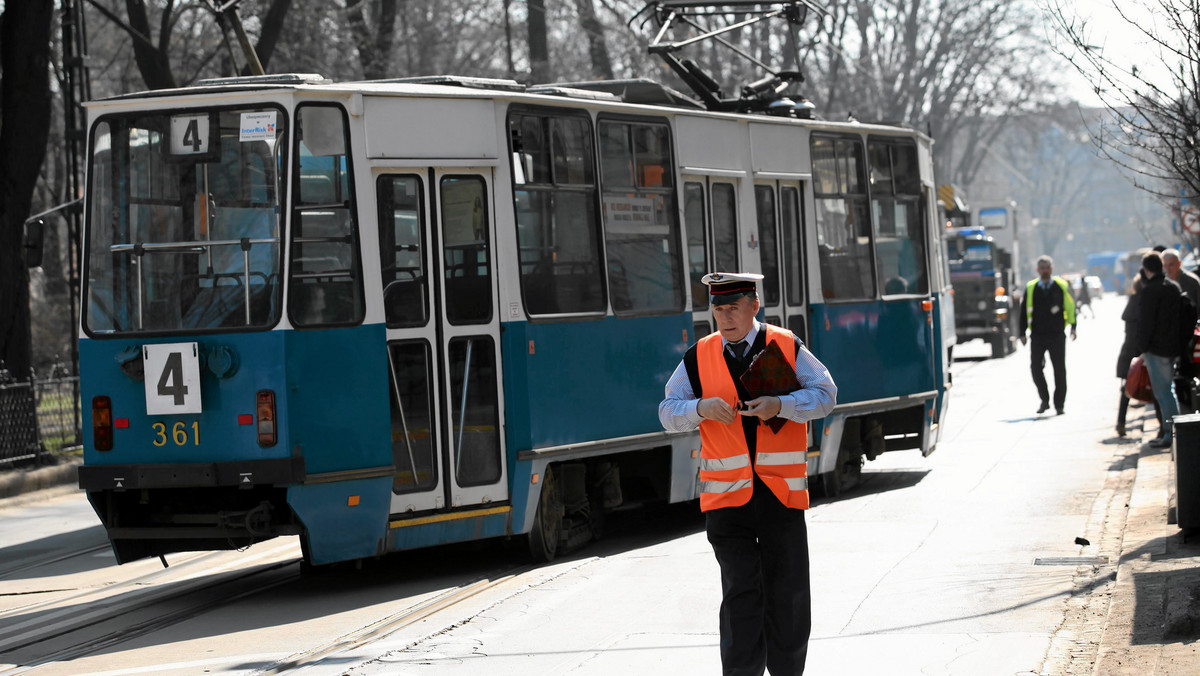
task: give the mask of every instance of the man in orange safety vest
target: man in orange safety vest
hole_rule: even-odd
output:
[[[691,346],[669,380],[659,410],[660,421],[668,431],[701,430],[700,507],[706,514],[707,535],[721,569],[720,652],[725,675],[794,675],[803,673],[811,624],[811,608],[807,535],[804,512],[809,506],[806,457],[807,421],[825,417],[835,405],[837,389],[828,371],[791,331],[758,321],[757,274],[716,272],[705,276],[717,330]],[[772,342],[779,347],[800,388],[778,396],[752,397],[740,379],[754,359]],[[765,424],[774,418],[784,421],[781,426]]]

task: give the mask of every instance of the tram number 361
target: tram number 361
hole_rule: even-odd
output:
[[[199,446],[199,421],[193,421],[190,425],[191,430],[189,435],[189,425],[181,421],[173,424],[168,435],[167,425],[162,422],[155,422],[152,426],[155,435],[154,446],[165,446],[169,438],[177,446],[187,445],[190,439],[193,445]]]

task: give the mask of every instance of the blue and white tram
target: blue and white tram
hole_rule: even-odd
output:
[[[508,81],[452,79],[335,84],[311,75],[216,80],[189,88],[128,95],[91,103],[80,363],[86,420],[80,482],[103,522],[119,562],[185,550],[233,548],[278,535],[300,534],[307,561],[322,564],[443,543],[522,534],[537,559],[590,539],[605,511],[650,500],[677,502],[696,499],[699,435],[662,432],[656,413],[665,381],[689,344],[712,327],[699,277],[708,269],[762,271],[764,318],[797,331],[831,370],[839,386],[839,406],[823,423],[810,426],[810,471],[833,493],[852,479],[863,459],[891,449],[933,450],[945,405],[946,369],[938,306],[944,290],[928,137],[897,127],[798,120],[639,102],[639,92],[661,97],[663,88],[640,82],[628,97],[564,87],[527,88]]]

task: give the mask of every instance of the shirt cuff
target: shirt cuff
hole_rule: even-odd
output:
[[[699,399],[692,399],[685,402],[684,414],[689,422],[698,426],[702,421],[703,419],[698,412]]]
[[[780,402],[780,410],[776,417],[790,420],[795,413],[796,407],[795,399],[790,395],[784,395],[777,397]]]

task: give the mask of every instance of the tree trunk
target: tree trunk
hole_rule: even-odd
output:
[[[548,47],[548,35],[544,0],[527,0],[528,12],[528,19],[527,23],[529,48],[530,72],[530,83],[546,83],[551,81],[552,75],[549,62]]]
[[[31,363],[29,292],[29,276],[24,261],[24,222],[30,212],[32,195],[44,156],[52,112],[49,81],[50,33],[53,4],[39,0],[8,0],[0,20],[0,107],[0,265],[0,359],[14,376],[21,379],[29,378]]]
[[[160,47],[156,48],[149,40],[151,36],[149,20],[144,0],[126,0],[126,6],[129,19],[129,28],[135,31],[148,41],[144,42],[135,38],[132,43],[136,63],[148,89],[159,89],[174,88],[176,84],[170,67],[168,54],[166,48],[168,35],[160,35]],[[164,28],[169,26],[168,12],[164,12],[163,23]]]
[[[614,77],[610,56],[605,41],[603,25],[599,21],[595,11],[594,0],[576,0],[581,26],[588,40],[592,69],[592,74],[594,78],[610,80]]]
[[[265,70],[269,70],[268,64],[284,27],[285,20],[293,0],[272,0],[269,8],[262,20],[262,27],[256,49],[260,62]]]

